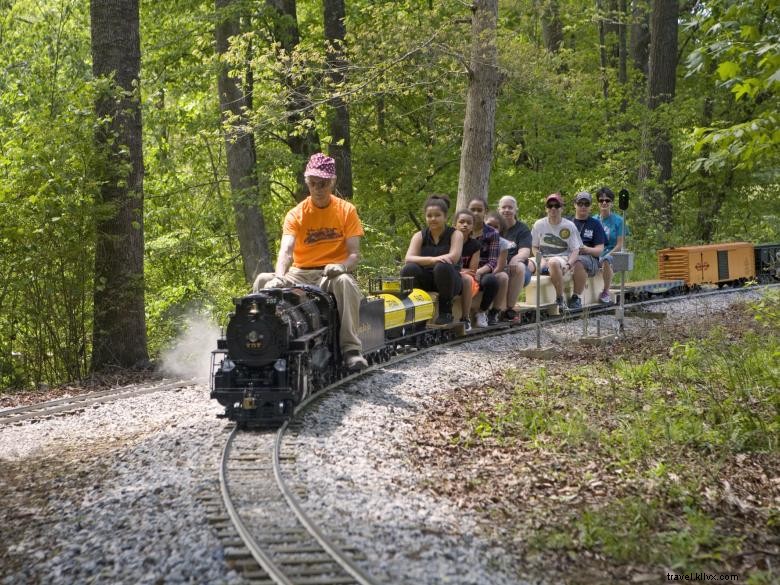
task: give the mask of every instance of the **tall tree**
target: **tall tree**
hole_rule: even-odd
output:
[[[678,40],[678,0],[661,0],[654,2],[651,17],[651,40],[648,79],[648,108],[652,111],[656,111],[663,105],[672,102],[675,96]],[[650,139],[652,143],[653,159],[658,168],[658,180],[660,187],[656,194],[654,207],[660,211],[662,223],[667,230],[672,226],[672,204],[673,188],[671,184],[673,154],[669,128],[654,115]]]
[[[329,146],[329,154],[336,160],[337,180],[336,188],[339,194],[346,198],[351,199],[353,195],[351,153],[351,144],[349,111],[346,103],[340,94],[341,88],[345,80],[345,73],[347,69],[344,47],[346,29],[344,21],[345,17],[345,5],[344,0],[324,0],[324,26],[326,45],[326,56],[328,67],[328,73],[333,86],[331,90],[333,94],[329,101],[332,111],[330,117],[330,126],[331,142]]]
[[[470,198],[480,197],[487,201],[490,175],[494,151],[496,106],[501,77],[497,62],[496,32],[498,12],[498,0],[476,0],[472,5],[472,43],[470,65],[468,69],[469,82],[466,105],[457,198],[457,209],[464,208]]]
[[[101,83],[95,106],[98,121],[96,143],[103,156],[103,175],[99,194],[96,234],[92,371],[101,371],[111,367],[144,367],[148,362],[147,339],[145,323],[144,297],[143,164],[140,95],[140,45],[138,0],[91,0],[90,4],[93,75]]]
[[[220,106],[223,117],[228,175],[230,181],[233,207],[245,278],[249,283],[253,281],[257,273],[270,270],[272,265],[268,248],[265,222],[259,205],[260,183],[256,167],[256,152],[253,134],[246,120],[247,108],[247,99],[240,80],[230,74],[229,65],[222,60],[218,75],[218,87]],[[235,0],[216,0],[217,22],[215,30],[217,52],[220,57],[227,55],[231,39],[240,33],[240,3]]]
[[[287,135],[285,140],[292,153],[305,160],[312,154],[320,150],[320,138],[315,126],[309,85],[301,74],[294,71],[293,55],[300,42],[300,36],[297,18],[296,0],[267,0],[267,5],[271,8],[273,16],[272,32],[274,39],[284,51],[278,55],[285,68],[283,84],[286,89]],[[303,173],[304,165],[298,163],[296,173],[297,190],[295,195],[299,202],[308,195],[308,189],[305,183]]]

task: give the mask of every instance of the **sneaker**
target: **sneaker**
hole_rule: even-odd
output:
[[[518,313],[513,309],[507,309],[507,310],[503,312],[502,319],[504,321],[513,322],[519,318]]]
[[[364,369],[368,367],[368,363],[358,350],[351,350],[344,353],[344,361],[347,368],[351,371],[359,371]]]
[[[608,291],[604,290],[599,296],[599,302],[605,304],[609,304],[613,301],[611,301],[611,297]]]
[[[488,321],[486,313],[484,311],[480,311],[475,314],[475,322],[474,327],[479,328],[484,328],[488,327]]]
[[[487,314],[487,321],[489,326],[496,325],[499,321],[500,310],[494,309],[490,309]]]
[[[556,297],[556,303],[558,307],[561,312],[568,312],[568,308],[567,304],[565,300],[562,296],[558,296],[560,297]]]
[[[572,295],[569,301],[568,306],[569,310],[582,310],[582,303],[580,297],[576,295]]]
[[[440,313],[434,322],[434,325],[450,325],[453,321],[453,313]]]
[[[465,317],[461,319],[461,323],[463,323],[465,331],[470,331],[472,328],[470,320]]]

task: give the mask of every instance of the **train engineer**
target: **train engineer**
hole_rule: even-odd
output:
[[[362,345],[358,336],[359,310],[363,296],[355,280],[350,273],[359,262],[360,238],[365,234],[354,205],[332,194],[336,180],[334,159],[321,153],[310,156],[304,175],[310,195],[286,214],[279,252],[274,273],[260,273],[253,284],[253,293],[263,288],[279,288],[304,284],[315,285],[334,295],[340,315],[340,345],[345,365],[349,370],[360,370],[369,366],[362,354]]]
[[[452,307],[453,298],[461,293],[462,281],[460,270],[461,253],[463,248],[463,233],[451,226],[447,225],[447,216],[449,208],[449,197],[435,194],[427,198],[424,207],[425,219],[427,227],[415,233],[411,239],[405,258],[405,264],[401,270],[401,277],[413,277],[415,287],[428,291],[436,291],[439,296],[439,310],[434,325],[446,325],[452,323],[454,317]]]
[[[570,272],[579,254],[582,243],[576,226],[569,220],[562,217],[563,198],[559,192],[548,195],[545,201],[547,216],[536,221],[531,231],[532,235],[532,248],[534,255],[541,251],[542,257],[540,269],[542,274],[549,274],[556,293],[556,303],[561,311],[568,311],[568,306],[563,295],[563,280],[565,275]]]
[[[622,217],[612,212],[612,207],[615,196],[611,189],[605,186],[596,191],[596,196],[599,203],[599,213],[593,216],[600,220],[607,237],[606,244],[600,258],[600,265],[603,271],[604,288],[599,297],[600,302],[607,303],[611,301],[609,292],[614,272],[612,266],[613,260],[612,253],[622,251],[624,243],[624,221]],[[628,226],[625,224],[625,234],[628,234]]]
[[[570,310],[578,310],[582,308],[581,296],[585,288],[588,277],[596,276],[600,268],[599,258],[604,249],[607,238],[600,221],[590,216],[592,197],[588,191],[581,191],[575,197],[575,205],[576,211],[572,221],[577,228],[582,242],[577,258],[573,265],[573,293],[568,304]]]

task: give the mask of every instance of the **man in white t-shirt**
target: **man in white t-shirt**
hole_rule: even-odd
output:
[[[540,251],[542,255],[541,274],[549,274],[556,292],[556,303],[561,311],[569,310],[563,294],[563,278],[566,273],[572,270],[582,244],[579,232],[573,222],[562,217],[563,200],[560,193],[552,193],[546,199],[547,217],[537,220],[532,229],[532,249],[534,256]]]

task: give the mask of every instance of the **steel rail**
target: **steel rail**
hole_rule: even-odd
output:
[[[121,399],[157,392],[181,388],[198,383],[194,378],[160,385],[139,387],[133,386],[127,386],[77,395],[10,409],[0,410],[0,426],[14,424],[28,420],[42,419],[52,415],[81,410],[92,405],[106,403]]]
[[[336,546],[312,520],[304,511],[300,502],[294,495],[282,476],[280,457],[281,445],[285,431],[288,427],[289,421],[285,421],[277,433],[274,445],[273,460],[274,474],[279,488],[293,512],[309,533],[330,556],[337,563],[361,585],[377,585],[377,581],[365,573],[349,559],[347,555]],[[339,385],[348,378],[346,378],[339,381]]]
[[[227,466],[233,441],[238,433],[238,427],[234,426],[226,442],[221,458],[219,479],[220,483],[220,489],[227,514],[235,527],[245,545],[254,559],[271,578],[280,585],[294,585],[281,570],[260,547],[241,518],[232,502],[228,485],[227,472]]]

